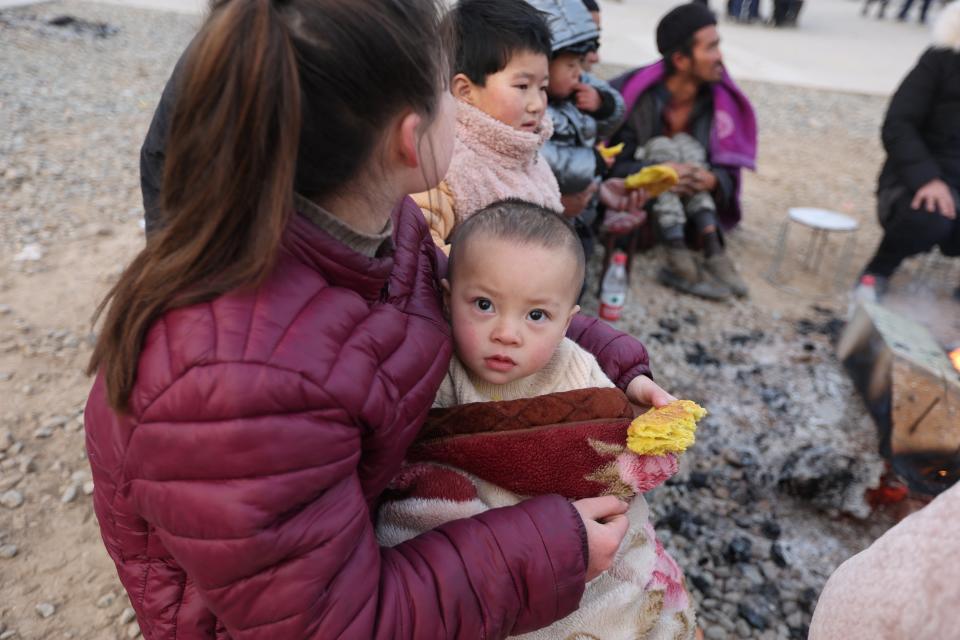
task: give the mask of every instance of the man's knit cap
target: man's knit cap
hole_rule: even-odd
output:
[[[667,13],[658,24],[656,32],[656,40],[658,51],[663,55],[676,49],[702,28],[718,24],[715,15],[704,5],[697,2],[691,2],[676,7]]]

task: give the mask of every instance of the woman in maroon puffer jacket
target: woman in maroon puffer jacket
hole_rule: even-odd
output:
[[[548,495],[444,526],[394,548],[378,548],[372,527],[379,494],[395,474],[428,409],[449,362],[452,347],[437,292],[443,265],[417,206],[402,195],[436,186],[449,161],[453,139],[452,100],[440,82],[446,73],[438,0],[223,0],[216,3],[185,58],[170,129],[162,194],[163,224],[107,297],[105,322],[90,367],[98,373],[86,410],[87,446],[96,485],[95,507],[104,540],[147,638],[496,638],[549,624],[576,608],[586,579],[605,569],[623,533],[622,504],[611,498],[570,502]],[[661,404],[670,398],[651,382],[642,345],[596,321],[580,320],[570,334],[598,357],[608,374],[637,401]]]

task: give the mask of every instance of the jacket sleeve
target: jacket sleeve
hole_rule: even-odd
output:
[[[453,195],[446,182],[441,182],[437,188],[410,196],[421,210],[427,222],[432,237],[436,245],[442,249],[445,254],[449,255],[450,248],[449,239],[455,225],[456,218]]]
[[[575,341],[583,348],[594,355],[606,375],[619,389],[624,390],[635,377],[642,375],[652,377],[647,350],[641,342],[632,336],[617,330],[599,319],[576,314],[567,333],[567,337]]]
[[[581,77],[582,82],[591,86],[597,90],[606,109],[601,108],[601,112],[594,114],[597,125],[597,141],[605,139],[612,135],[622,123],[625,113],[625,105],[622,95],[607,82],[590,74],[584,73]]]
[[[545,143],[541,149],[541,153],[556,177],[561,193],[565,195],[578,193],[587,188],[598,174],[597,152],[591,147],[582,146],[576,143],[576,134],[572,130],[572,124],[568,122],[563,114],[551,107],[549,111],[554,123],[554,133],[552,138]]]
[[[882,127],[882,139],[886,152],[892,161],[905,185],[914,192],[931,180],[940,177],[941,171],[923,138],[921,131],[936,98],[941,74],[941,59],[936,49],[928,49],[921,57],[916,66],[910,71],[893,96]]]
[[[129,503],[150,525],[150,532],[183,569],[205,603],[236,640],[287,638],[338,639],[499,638],[547,625],[576,609],[584,588],[583,524],[570,502],[558,496],[543,496],[464,520],[453,521],[393,548],[380,548],[356,467],[361,464],[362,430],[324,389],[301,373],[260,364],[226,363],[194,366],[150,404],[130,438],[124,465]],[[268,398],[284,412],[264,414],[249,399]],[[175,418],[185,405],[204,407],[188,422]]]

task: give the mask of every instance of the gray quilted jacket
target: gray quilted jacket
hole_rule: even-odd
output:
[[[596,116],[578,110],[572,98],[562,100],[550,100],[548,111],[554,126],[554,134],[542,149],[542,153],[553,171],[563,194],[577,193],[588,187],[592,180],[601,173],[603,166],[598,160],[595,146],[599,140],[609,137],[619,126],[624,116],[625,106],[622,96],[606,82],[589,74],[583,73],[580,81],[596,88],[600,93],[603,104]]]

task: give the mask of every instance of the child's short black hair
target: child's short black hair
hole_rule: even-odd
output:
[[[484,86],[487,76],[499,72],[505,68],[514,54],[521,52],[541,53],[549,58],[551,51],[551,34],[543,14],[523,0],[461,0],[451,12],[457,43],[453,74],[462,73],[476,85]]]
[[[469,242],[476,237],[485,235],[523,245],[540,247],[568,252],[575,265],[575,275],[570,283],[574,301],[579,295],[585,275],[586,264],[583,246],[572,224],[560,213],[523,200],[511,198],[495,202],[476,212],[456,226],[452,236],[446,279],[453,282],[456,265]]]

